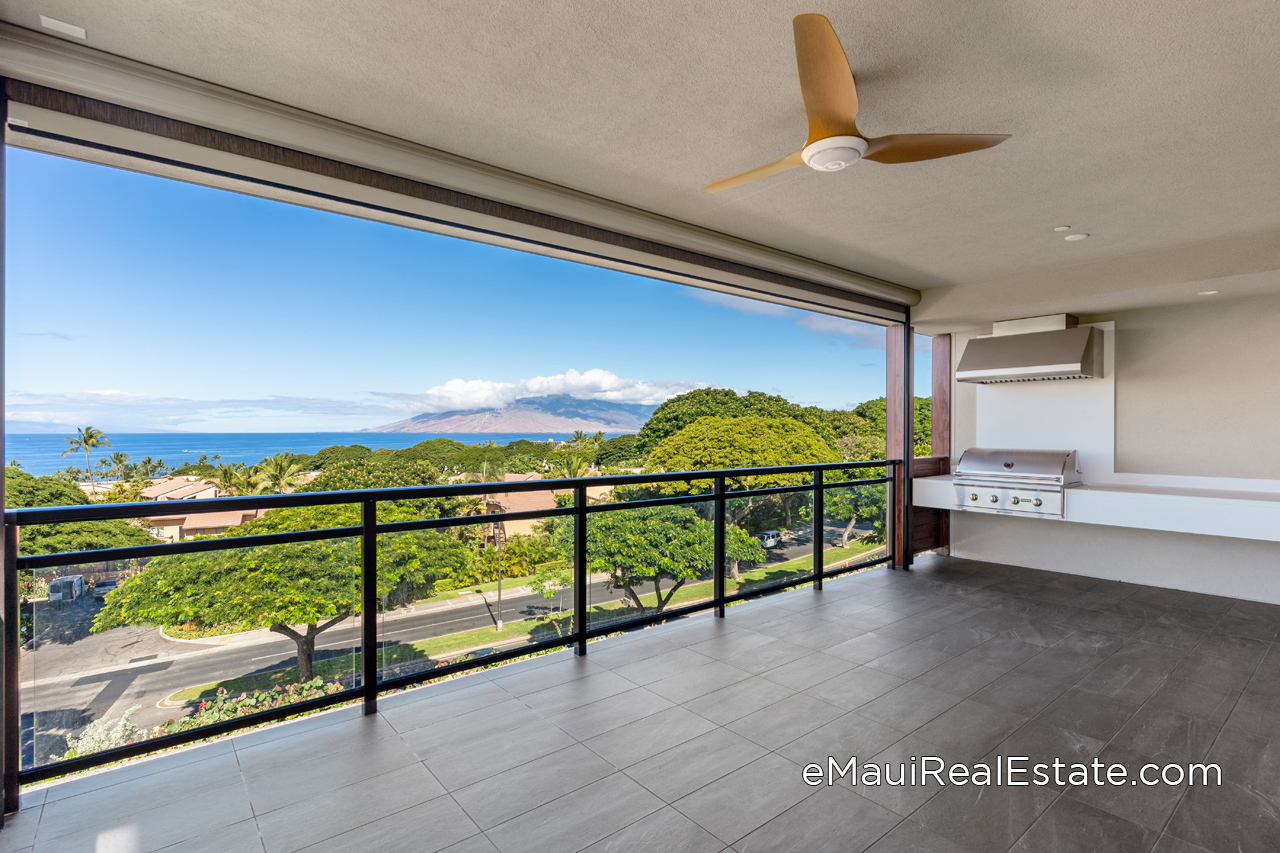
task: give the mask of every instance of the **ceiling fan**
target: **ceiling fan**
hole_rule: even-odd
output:
[[[863,137],[855,125],[859,104],[853,76],[847,58],[829,21],[821,14],[805,14],[794,17],[793,24],[799,78],[809,126],[808,140],[805,147],[777,161],[710,184],[703,189],[709,192],[719,192],[762,179],[804,164],[818,171],[838,171],[862,159],[891,164],[914,162],[951,156],[992,147],[1007,139],[1009,135],[943,134],[901,134],[870,138]]]

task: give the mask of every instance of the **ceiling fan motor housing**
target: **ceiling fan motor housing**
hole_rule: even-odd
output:
[[[838,171],[858,161],[867,152],[868,144],[864,138],[853,136],[832,136],[814,142],[802,149],[801,156],[806,165],[818,171]]]

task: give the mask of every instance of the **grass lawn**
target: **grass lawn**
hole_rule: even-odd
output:
[[[410,603],[419,604],[450,600],[469,594],[483,592],[496,591],[498,587],[497,580],[485,583],[472,585],[454,590],[443,591]],[[529,585],[534,579],[533,575],[516,577],[504,577],[502,582],[505,589],[510,589]]]

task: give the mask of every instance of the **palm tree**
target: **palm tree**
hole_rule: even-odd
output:
[[[121,451],[116,451],[111,454],[109,458],[111,475],[118,480],[122,480],[128,478],[132,468],[129,455]]]
[[[244,465],[239,463],[218,465],[215,476],[206,481],[215,486],[217,490],[227,495],[240,495],[244,484]]]
[[[239,495],[260,494],[267,490],[267,484],[259,479],[260,470],[256,467],[248,468],[242,463],[233,463],[218,466],[215,476],[206,480],[225,495]]]
[[[101,430],[89,426],[78,429],[77,437],[69,437],[65,440],[71,445],[60,454],[65,457],[71,453],[83,451],[86,459],[86,466],[92,487],[94,482],[92,468],[89,458],[90,451],[96,447],[111,447],[109,439]]]
[[[581,430],[575,430],[571,436],[571,442],[574,447],[580,449],[584,447],[588,440],[587,434]]]
[[[100,459],[94,464],[105,481],[110,479],[112,469],[111,462],[105,457]]]
[[[260,484],[269,490],[276,493],[282,493],[301,482],[299,476],[304,469],[290,454],[280,453],[261,462],[258,467],[257,479]]]
[[[558,478],[575,478],[584,477],[589,474],[589,465],[583,457],[572,453],[560,453],[552,460],[551,467],[552,476]]]

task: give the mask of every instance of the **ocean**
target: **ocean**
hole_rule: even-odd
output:
[[[372,448],[404,448],[432,438],[448,438],[467,444],[478,444],[490,440],[502,445],[520,439],[539,441],[569,439],[569,434],[449,434],[356,432],[352,433],[182,433],[108,434],[112,447],[100,449],[91,454],[91,462],[117,451],[127,453],[134,462],[148,456],[175,468],[196,461],[202,454],[221,455],[221,463],[255,464],[265,458],[281,452],[309,454],[328,446],[360,444]],[[50,434],[5,434],[4,463],[16,460],[26,472],[39,476],[50,475],[71,465],[81,469],[84,465],[84,453],[73,453],[64,458],[61,453],[69,447],[65,436]]]

